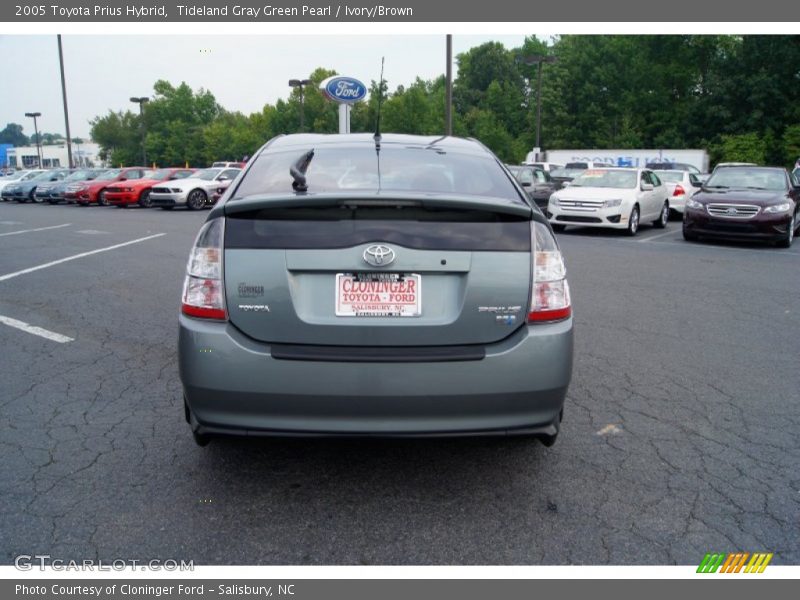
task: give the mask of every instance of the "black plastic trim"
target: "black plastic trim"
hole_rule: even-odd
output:
[[[282,344],[272,344],[271,355],[273,359],[324,362],[354,362],[377,363],[395,362],[400,363],[433,362],[472,361],[484,359],[486,354],[485,347],[480,345],[405,347],[328,346]]]

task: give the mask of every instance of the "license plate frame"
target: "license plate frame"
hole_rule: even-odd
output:
[[[335,281],[334,300],[335,316],[340,317],[367,318],[371,317],[388,318],[413,318],[422,316],[422,299],[421,294],[422,276],[417,273],[361,272],[343,272],[336,274]]]

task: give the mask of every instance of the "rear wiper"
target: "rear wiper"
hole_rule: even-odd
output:
[[[303,155],[294,163],[290,166],[290,173],[293,179],[292,187],[295,191],[302,192],[307,191],[308,187],[305,173],[310,163],[314,156],[314,148]]]
[[[729,189],[729,186],[721,185],[713,185],[711,186],[707,185],[703,187],[705,187],[709,189]]]
[[[768,188],[757,186],[747,186],[746,189],[759,190],[765,190]]]

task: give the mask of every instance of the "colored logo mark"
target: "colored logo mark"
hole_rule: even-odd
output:
[[[756,553],[739,552],[726,554],[720,553],[707,553],[696,570],[697,573],[737,573],[741,572],[746,573],[763,573],[773,557],[773,553]]]

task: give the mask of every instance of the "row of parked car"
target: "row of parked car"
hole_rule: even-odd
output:
[[[0,179],[0,197],[5,201],[28,202],[58,204],[64,202],[87,206],[93,204],[126,208],[131,206],[154,207],[170,210],[176,207],[184,207],[190,210],[197,210],[214,205],[245,165],[241,163],[215,163],[208,169],[176,168],[149,169],[145,167],[130,167],[107,169],[82,168],[78,169],[58,169],[18,171]]]
[[[613,167],[604,165],[588,165],[584,168],[572,167],[572,172],[560,180],[552,176],[560,169],[545,170],[544,165],[507,166],[511,172],[547,217],[555,231],[563,231],[567,226],[598,227],[624,230],[629,235],[637,235],[641,223],[652,223],[653,227],[665,228],[671,215],[681,215],[683,236],[689,242],[709,237],[769,241],[783,247],[790,247],[800,224],[800,168],[789,173],[785,168],[760,166],[750,163],[720,163],[709,176],[687,165],[661,164],[648,168]]]

